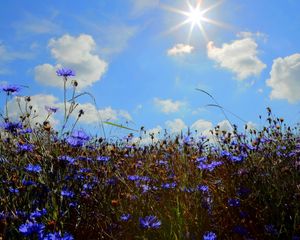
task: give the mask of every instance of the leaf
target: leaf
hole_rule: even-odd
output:
[[[123,126],[123,125],[118,124],[106,121],[103,122],[103,123],[117,127],[129,130],[137,132],[139,131],[137,130]]]

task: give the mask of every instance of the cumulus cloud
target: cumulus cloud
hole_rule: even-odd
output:
[[[178,118],[172,121],[170,120],[166,121],[165,125],[166,125],[168,131],[169,129],[170,133],[176,134],[180,133],[180,132],[185,130],[187,127],[183,120]]]
[[[84,112],[79,121],[85,124],[92,124],[97,123],[102,120],[103,121],[115,121],[119,119],[120,118],[124,118],[127,120],[131,120],[132,118],[131,116],[127,111],[123,110],[117,110],[110,107],[108,107],[100,109],[96,109],[95,105],[94,105],[90,103],[82,103],[84,104],[79,103],[77,109],[76,107],[76,112],[78,112],[81,108]],[[60,106],[63,107],[63,105]]]
[[[160,127],[159,125],[154,128],[146,130],[146,133],[143,133],[141,137],[142,138],[134,137],[132,140],[133,143],[137,143],[143,145],[148,145],[152,143],[156,143],[158,142],[160,138],[160,134],[162,131],[163,130],[161,126]]]
[[[154,104],[159,107],[159,108],[162,112],[167,114],[177,112],[179,111],[181,107],[185,105],[185,103],[180,101],[174,101],[171,99],[165,99],[165,100],[157,98],[154,98]]]
[[[194,47],[190,45],[182,44],[177,44],[166,52],[170,56],[175,56],[187,54],[191,53],[194,49]]]
[[[58,39],[50,39],[48,46],[51,50],[51,54],[55,59],[57,63],[55,66],[46,63],[35,67],[35,79],[39,82],[45,85],[57,87],[63,87],[63,83],[62,79],[56,76],[55,72],[58,68],[62,66],[70,68],[76,71],[76,79],[79,84],[78,89],[82,89],[92,85],[96,82],[100,80],[103,75],[107,70],[108,64],[97,55],[92,52],[96,46],[94,39],[89,35],[83,34],[77,37],[71,36],[67,34]]]
[[[32,124],[38,123],[42,124],[46,119],[48,115],[48,113],[45,108],[45,106],[55,107],[59,107],[62,105],[61,104],[57,98],[52,95],[37,94],[37,95],[30,96],[31,100],[28,104],[28,107],[32,106],[31,115],[32,120]],[[8,102],[9,116],[10,118],[15,119],[19,119],[19,116],[23,114],[21,112],[26,113],[26,105],[25,98],[23,97],[14,97],[13,99]],[[53,126],[59,125],[59,121],[56,117],[55,119],[56,114],[52,114],[48,119],[52,125]],[[28,108],[28,112],[30,112],[29,108]]]
[[[272,69],[270,73],[270,78],[266,82],[267,85],[272,88],[270,96],[271,99],[286,99],[289,103],[294,103],[300,100],[300,83],[299,79],[300,73],[300,54],[298,53],[282,58],[278,58],[273,61]]]
[[[209,58],[213,60],[221,67],[231,71],[236,74],[236,78],[239,80],[243,80],[249,77],[259,75],[266,66],[258,57],[257,44],[252,38],[247,37],[242,39],[236,40],[230,43],[224,43],[221,48],[216,47],[213,42],[209,42],[207,46],[207,53]]]
[[[196,131],[197,131],[197,136],[198,134],[201,135],[208,135],[209,131],[212,129],[213,129],[213,125],[210,121],[202,120],[204,119],[200,119],[196,121],[191,125],[191,130]]]

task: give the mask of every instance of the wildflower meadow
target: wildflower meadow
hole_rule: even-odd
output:
[[[15,118],[10,118],[8,113],[15,109],[9,109],[7,103],[2,114],[0,137],[0,239],[62,239],[66,240],[77,239],[177,239],[213,240],[238,239],[287,239],[300,240],[300,139],[298,126],[288,126],[282,118],[273,115],[272,110],[268,108],[264,126],[259,129],[245,127],[240,129],[232,123],[233,132],[221,131],[218,126],[212,130],[209,136],[189,131],[173,136],[167,133],[157,141],[144,145],[136,139],[142,138],[141,133],[148,134],[143,128],[136,132],[128,128],[126,137],[114,141],[104,136],[94,136],[76,126],[85,112],[77,108],[76,101],[82,95],[75,92],[78,83],[69,79],[76,74],[72,69],[61,68],[56,71],[57,75],[64,83],[64,104],[61,110],[53,106],[45,106],[48,114],[43,122],[35,122],[30,97],[22,95],[22,86],[9,84],[1,86],[1,98],[6,98],[6,103],[11,98],[18,95],[26,103],[24,109],[20,109],[21,115]],[[57,110],[65,114],[60,128],[53,127],[49,117],[57,113]],[[73,87],[73,97],[68,101],[66,84]],[[108,125],[121,129],[126,127],[112,123],[99,121],[100,125]],[[70,116],[75,116],[75,122],[71,121]]]

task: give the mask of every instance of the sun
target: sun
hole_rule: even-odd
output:
[[[189,13],[188,14],[188,19],[189,21],[192,25],[201,24],[201,23],[203,16],[203,15],[200,9],[200,5],[197,5],[195,8],[191,6],[190,9]]]
[[[195,5],[192,5],[189,0],[185,0],[188,7],[188,11],[186,11],[168,6],[163,6],[166,10],[171,11],[177,13],[186,17],[186,19],[182,22],[171,28],[168,32],[171,32],[176,30],[185,25],[189,24],[190,26],[188,37],[188,42],[190,42],[192,35],[193,32],[195,28],[198,28],[202,34],[205,40],[208,42],[209,40],[206,32],[204,26],[205,23],[208,23],[220,26],[225,27],[225,25],[221,23],[211,19],[206,16],[207,13],[218,6],[222,3],[222,0],[219,1],[213,5],[211,5],[205,8],[203,8],[203,1],[205,0],[197,0]]]

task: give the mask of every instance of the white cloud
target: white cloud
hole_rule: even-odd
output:
[[[177,134],[186,129],[187,127],[183,120],[178,118],[171,121],[169,120],[165,122],[165,124],[167,128],[170,132],[170,133]]]
[[[142,137],[141,139],[138,137],[134,137],[132,140],[133,143],[137,143],[143,145],[148,145],[152,143],[157,143],[159,141],[160,137],[160,133],[162,133],[162,127],[158,125],[157,127],[148,130],[147,129],[145,134],[143,133],[141,137]]]
[[[286,99],[289,103],[294,103],[300,100],[300,83],[299,79],[300,73],[300,54],[298,53],[282,58],[278,58],[273,61],[272,69],[270,73],[270,79],[266,80],[266,84],[272,88],[270,96],[271,99]]]
[[[185,105],[185,103],[180,101],[174,101],[171,99],[165,99],[165,100],[157,98],[154,98],[154,104],[158,106],[162,112],[167,114],[177,112],[179,111],[181,107]]]
[[[209,131],[213,129],[213,124],[211,122],[201,119],[200,119],[196,121],[191,125],[191,130],[195,131],[196,130],[197,132],[197,136],[198,134],[201,135],[207,135]]]
[[[224,120],[220,122],[216,125],[220,127],[219,128],[218,130],[222,132],[223,131],[225,131],[229,133],[229,132],[233,132],[233,129],[229,121],[228,120]]]
[[[28,106],[32,106],[32,109],[31,114],[32,112],[31,118],[34,117],[31,121],[32,124],[39,123],[41,124],[46,120],[48,113],[45,109],[45,106],[56,107],[60,107],[61,103],[59,103],[58,99],[52,95],[37,94],[37,95],[30,96],[31,100],[28,104]],[[26,105],[25,98],[23,97],[14,97],[13,99],[8,102],[9,117],[14,119],[18,119],[21,114],[22,116],[22,112],[26,114]],[[53,127],[60,123],[59,122],[55,117],[55,114],[52,114],[48,120],[49,120]],[[20,111],[19,105],[20,103],[21,109]],[[28,112],[30,111],[29,108],[28,108]]]
[[[174,56],[187,54],[191,53],[194,49],[194,47],[190,45],[182,44],[176,44],[175,46],[167,51],[167,54],[170,56]]]
[[[131,0],[132,6],[132,10],[131,14],[134,16],[139,16],[143,14],[147,11],[151,10],[155,8],[159,5],[159,0]]]
[[[246,123],[247,129],[248,131],[257,129],[257,124],[254,123],[250,121]]]
[[[101,109],[96,109],[95,105],[88,103],[80,104],[79,102],[78,106],[75,111],[77,113],[81,108],[84,112],[80,119],[80,122],[86,124],[92,124],[97,123],[102,120],[103,121],[115,121],[119,119],[120,118],[124,118],[127,120],[131,120],[132,118],[128,112],[124,110],[117,110],[110,107],[108,107]],[[73,116],[77,117],[77,115]],[[63,107],[63,105],[60,106]]]
[[[209,42],[207,46],[207,51],[208,57],[216,62],[221,67],[229,70],[236,74],[237,80],[243,80],[249,77],[259,75],[266,66],[257,56],[258,53],[257,48],[257,43],[251,38],[247,37],[247,38],[236,40],[230,43],[223,44],[221,48],[216,47],[213,42]]]
[[[256,32],[243,31],[245,32],[239,32],[237,35],[237,37],[244,38],[248,38],[261,39],[264,41],[262,42],[267,42],[268,38],[268,35],[264,33],[258,31]]]
[[[70,68],[76,71],[76,80],[79,82],[78,89],[82,89],[89,86],[93,85],[95,82],[99,81],[107,69],[108,64],[104,60],[100,59],[98,55],[93,54],[93,50],[95,49],[96,45],[93,38],[89,35],[83,34],[77,37],[71,36],[67,34],[58,39],[51,39],[48,46],[51,48],[51,54],[56,60],[58,64],[54,66],[49,64],[45,64],[41,65],[35,67],[35,79],[39,82],[45,85],[59,87],[63,87],[63,82],[61,78],[55,76],[55,72],[58,67],[62,66]]]

